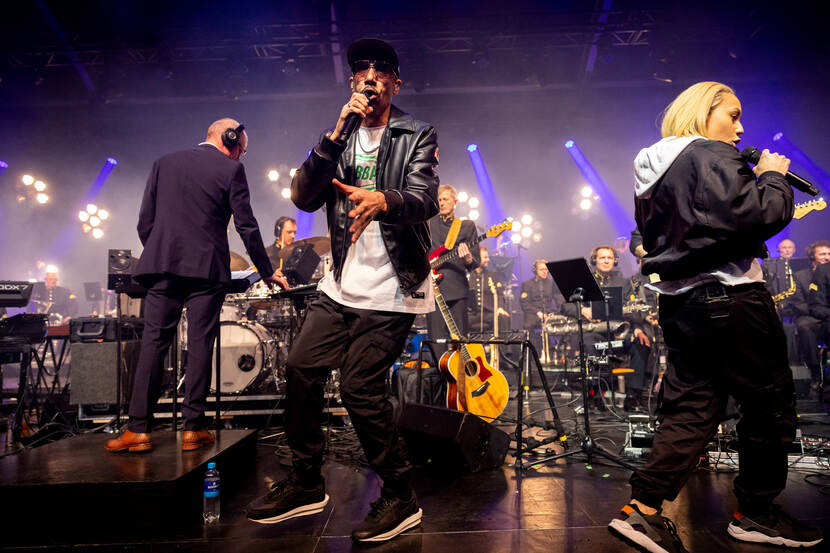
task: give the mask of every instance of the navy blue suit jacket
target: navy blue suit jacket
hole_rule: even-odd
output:
[[[250,205],[249,190],[243,165],[229,158],[212,145],[200,145],[193,149],[169,154],[155,162],[148,180],[140,209],[137,230],[144,249],[133,275],[139,283],[148,287],[160,274],[196,278],[222,283],[230,283],[230,257],[227,233],[229,219],[233,214],[234,224],[254,264],[262,276],[269,276],[274,272],[267,256],[258,225]]]

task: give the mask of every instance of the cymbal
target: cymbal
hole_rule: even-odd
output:
[[[230,271],[242,271],[248,269],[251,265],[244,256],[230,250]]]
[[[316,253],[321,256],[331,250],[330,239],[327,237],[319,236],[317,237],[311,237],[299,240],[297,240],[291,244],[282,248],[279,254],[280,259],[287,259],[296,248],[305,245],[311,245]]]

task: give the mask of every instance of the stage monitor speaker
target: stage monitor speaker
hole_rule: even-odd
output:
[[[412,455],[418,461],[452,468],[465,469],[474,472],[501,466],[508,450],[510,439],[506,433],[471,414],[438,407],[410,403],[403,405],[398,422],[401,435],[406,441]]]
[[[110,404],[117,404],[116,381],[116,342],[87,343],[77,342],[71,345],[72,356],[71,360],[70,405]],[[129,401],[133,377],[138,360],[140,345],[138,340],[122,341],[122,402],[126,405]]]

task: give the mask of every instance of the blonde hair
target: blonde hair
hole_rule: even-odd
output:
[[[440,184],[438,188],[438,194],[440,194],[445,191],[451,192],[450,193],[455,200],[458,196],[457,191],[454,186],[444,184]]]
[[[694,84],[683,91],[668,105],[664,112],[661,128],[662,137],[677,136],[706,136],[706,128],[709,115],[722,101],[725,94],[735,94],[733,89],[721,83],[709,81]]]

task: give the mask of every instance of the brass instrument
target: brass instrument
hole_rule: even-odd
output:
[[[776,305],[793,295],[796,290],[796,286],[792,271],[787,258],[784,258],[785,270],[785,276],[789,282],[789,288],[771,297]]]
[[[549,324],[544,327],[547,332],[555,335],[574,334],[578,332],[578,322],[571,318],[568,322],[556,324]],[[630,330],[630,324],[626,321],[616,321],[612,320],[609,324],[613,336],[618,339],[625,335]],[[598,322],[586,322],[582,324],[583,332],[601,332],[606,330],[606,321]]]
[[[622,308],[623,315],[637,314],[635,313],[647,313],[652,312],[654,308],[644,301],[638,300],[628,301]]]

